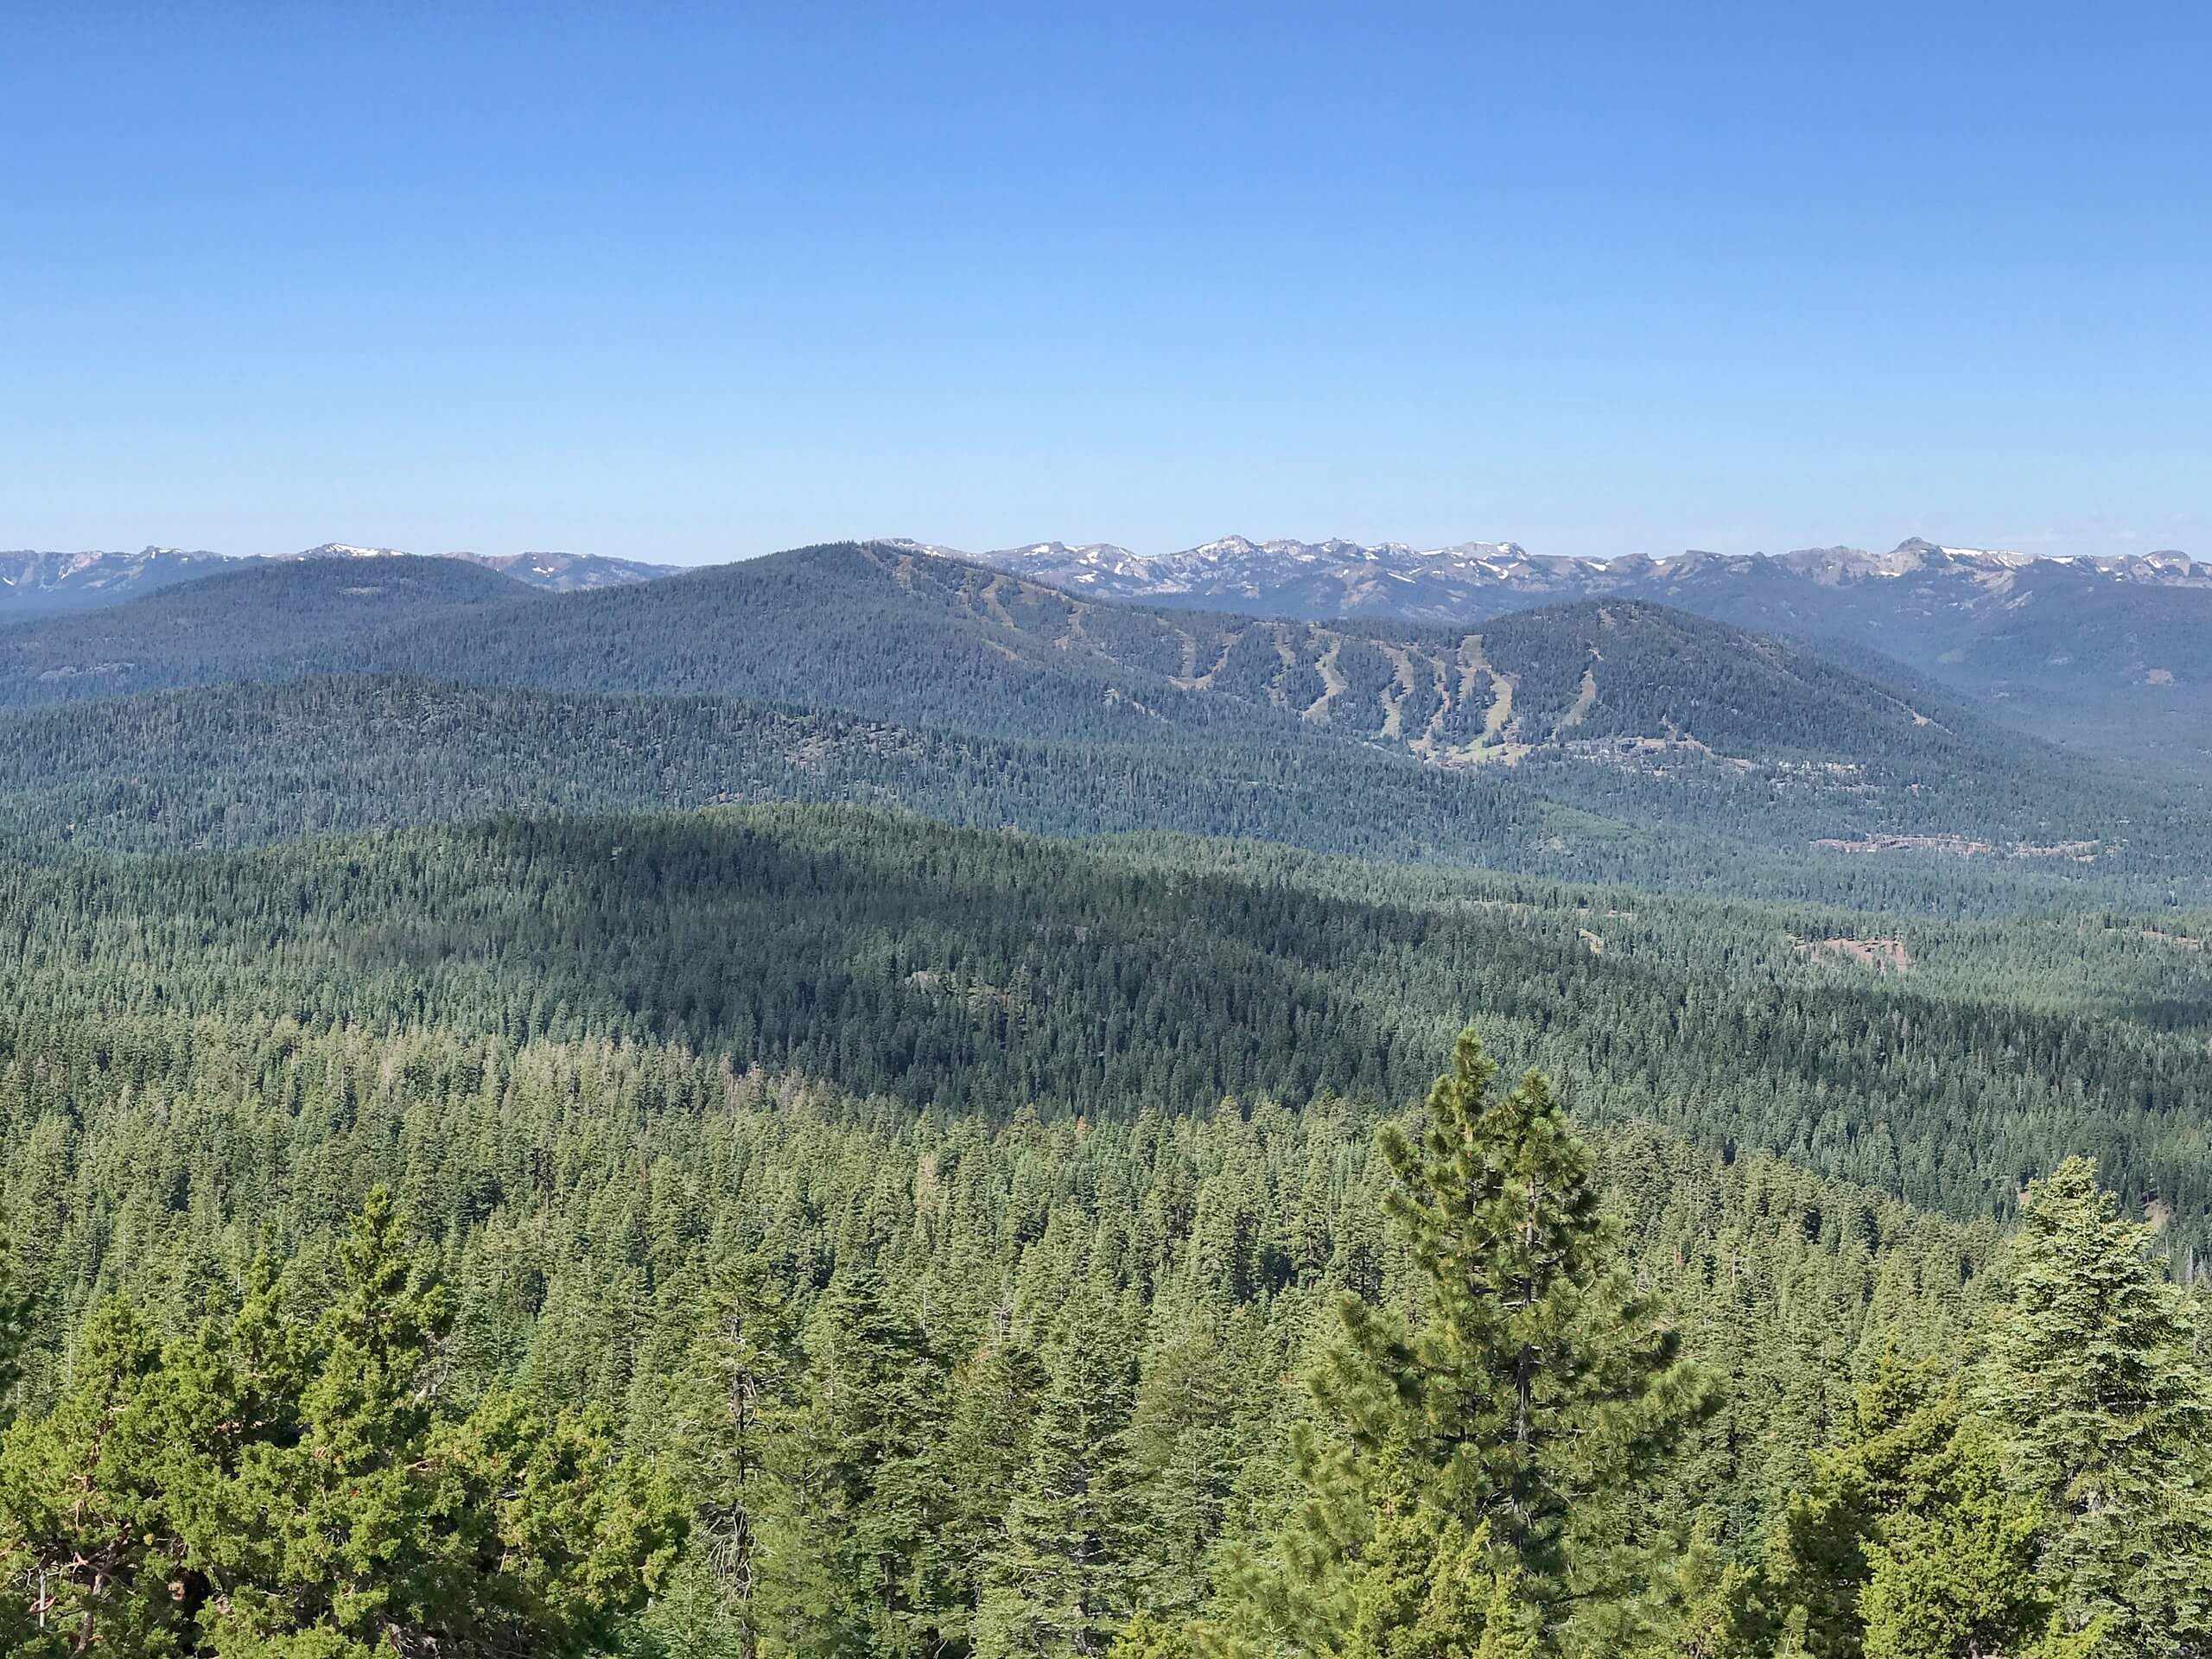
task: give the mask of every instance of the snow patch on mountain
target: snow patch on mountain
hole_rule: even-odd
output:
[[[1868,582],[1909,582],[1916,592],[2005,595],[2024,569],[2060,563],[2011,550],[1972,548],[1910,538],[1884,553],[1842,545],[1777,554],[1727,555],[1695,550],[1660,560],[1637,553],[1605,559],[1537,555],[1515,542],[1476,540],[1422,549],[1403,542],[1363,543],[1342,538],[1255,540],[1235,533],[1166,554],[1141,555],[1112,544],[1042,541],[978,556],[983,564],[1117,600],[1261,610],[1268,613],[1313,617],[1376,613],[1456,621],[1519,607],[1614,594],[1688,594],[1689,584],[1792,577],[1821,588]],[[2171,585],[2212,586],[2212,571],[2170,550],[2154,555],[2078,560],[2079,568],[2111,577]]]

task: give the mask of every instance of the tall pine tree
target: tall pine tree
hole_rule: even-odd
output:
[[[1013,1492],[1001,1553],[988,1572],[976,1622],[976,1650],[980,1659],[1050,1659],[1103,1654],[1135,1607],[1147,1552],[1139,1523],[1142,1477],[1128,1441],[1138,1355],[1130,1323],[1111,1296],[1087,1286],[1078,1288],[1062,1312],[1031,1441],[1033,1453]]]
[[[697,1659],[755,1659],[763,1644],[763,1579],[804,1545],[788,1519],[789,1500],[778,1468],[790,1431],[797,1357],[793,1324],[780,1294],[757,1265],[747,1262],[714,1291],[708,1313],[667,1401],[665,1440],[692,1508],[690,1546],[672,1593],[658,1598],[645,1623],[654,1650]]]
[[[894,1307],[879,1274],[857,1268],[841,1274],[814,1316],[806,1345],[810,1392],[794,1418],[786,1476],[798,1557],[765,1586],[773,1603],[760,1609],[778,1648],[801,1654],[922,1655],[936,1651],[960,1611],[944,1534],[951,1506],[948,1475],[935,1455],[944,1439],[949,1405],[947,1369],[924,1331]]]
[[[1223,1632],[1230,1649],[1379,1659],[1379,1656],[1547,1655],[1617,1650],[1643,1595],[1658,1524],[1635,1502],[1706,1398],[1704,1378],[1681,1359],[1666,1309],[1632,1289],[1593,1179],[1592,1160],[1545,1077],[1532,1070],[1509,1090],[1495,1088],[1497,1067],[1469,1030],[1427,1097],[1427,1123],[1417,1141],[1387,1126],[1380,1147],[1395,1182],[1387,1204],[1416,1276],[1420,1303],[1414,1320],[1347,1298],[1341,1338],[1314,1385],[1332,1431],[1303,1437],[1299,1460],[1309,1495],[1273,1556],[1243,1573],[1239,1609]]]
[[[1980,1396],[2011,1441],[2012,1475],[2044,1512],[2043,1568],[2071,1629],[2103,1628],[2100,1655],[2158,1656],[2212,1650],[2212,1381],[2197,1351],[2187,1300],[2148,1253],[2149,1228],[2123,1217],[2088,1159],[2075,1158],[2031,1187],[2024,1200],[2009,1290],[1980,1371]]]

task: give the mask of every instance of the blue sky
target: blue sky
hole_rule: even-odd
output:
[[[0,547],[182,545],[269,553],[334,537],[428,550],[561,548],[690,563],[851,534],[911,534],[977,550],[1054,535],[1165,551],[1218,534],[1518,539],[1536,551],[1598,555],[1938,538],[2061,552],[2212,549],[2212,16],[2201,5],[1039,6],[54,6],[19,0],[0,22]]]

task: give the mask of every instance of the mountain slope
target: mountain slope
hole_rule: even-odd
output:
[[[353,676],[207,686],[0,715],[0,836],[21,855],[98,848],[138,853],[246,847],[300,836],[520,814],[609,811],[747,801],[840,801],[897,806],[947,822],[1070,835],[1168,830],[1249,837],[1399,861],[1571,869],[1618,879],[1663,855],[1656,837],[1611,825],[1602,846],[1583,847],[1580,819],[1495,774],[1451,773],[1347,747],[1320,766],[1301,748],[1210,746],[1160,750],[974,738],[828,711],[695,697],[637,697]]]
[[[1931,718],[1868,682],[1772,641],[1643,602],[1583,604],[1507,619],[1476,635],[1370,623],[1343,626],[1112,606],[953,559],[877,545],[832,544],[624,588],[540,600],[467,566],[391,556],[370,566],[314,563],[237,572],[99,614],[0,632],[0,697],[18,704],[63,700],[81,691],[353,671],[399,671],[564,690],[735,696],[799,702],[989,734],[1154,741],[1189,737],[1342,737],[1448,766],[1520,761],[1538,747],[1681,749],[1751,763],[1807,758],[1888,766],[1919,754],[1955,760],[1964,711]]]
[[[1176,684],[1149,658],[1166,662],[1164,629],[1142,613],[1118,613],[1104,624],[1120,648],[1103,652],[1080,633],[1081,611],[1067,594],[967,563],[867,544],[837,543],[686,573],[661,582],[551,598],[526,615],[458,619],[418,633],[397,666],[414,672],[577,691],[707,696],[798,702],[978,734],[1147,744],[1251,738],[1259,726],[1292,732],[1289,723]]]
[[[1648,605],[1586,605],[1520,619],[1478,637],[1422,628],[1336,627],[1109,605],[957,560],[875,545],[839,544],[692,574],[647,588],[554,602],[520,618],[455,622],[443,630],[474,677],[588,689],[772,696],[997,733],[1016,721],[1038,735],[1075,709],[1085,731],[1153,736],[1175,729],[1348,737],[1447,765],[1511,758],[1537,743],[1686,739],[1719,747],[1774,747],[1867,760],[1944,747],[1953,734],[1861,680],[1775,643]]]
[[[181,582],[264,563],[405,556],[397,550],[329,543],[296,553],[262,560],[150,546],[139,553],[0,551],[0,622],[16,617],[97,608],[125,601]],[[547,592],[569,592],[650,581],[674,574],[677,567],[564,552],[530,552],[505,555],[453,552],[436,556],[476,563]]]
[[[1534,556],[1509,541],[1420,550],[1403,543],[1264,542],[1231,536],[1176,554],[1145,558],[1111,545],[1045,543],[985,556],[982,563],[1082,598],[1307,620],[1411,621],[1465,629],[1515,611],[1598,597],[1650,601],[1769,634],[1871,647],[1990,702],[2008,724],[2135,764],[2212,776],[2212,670],[2199,644],[2212,629],[2212,570],[2175,553],[2124,558],[2056,560],[1910,541],[1884,555],[1836,546],[1771,556],[1688,553],[1677,558],[1563,559]],[[251,564],[207,554],[149,548],[140,554],[0,554],[0,618],[88,609]],[[559,552],[490,556],[461,553],[443,557],[478,564],[548,592],[569,593],[668,580],[672,568]],[[694,573],[728,590],[709,604],[751,605],[770,560]],[[400,557],[390,550],[332,543],[276,562]],[[967,565],[966,557],[909,541],[873,544],[906,557]],[[730,690],[710,672],[677,675],[683,689]],[[747,679],[740,695],[779,696],[785,689]],[[991,609],[971,588],[971,608]]]
[[[1476,543],[1421,552],[1401,543],[1250,542],[1233,537],[1181,553],[1142,559],[1123,550],[1043,543],[987,556],[1002,568],[1122,601],[1228,607],[1266,617],[1397,619],[1471,626],[1516,610],[1599,596],[1647,600],[1770,634],[1871,646],[1955,688],[1992,699],[2007,723],[2107,753],[2212,773],[2212,656],[2201,645],[2212,632],[2212,569],[2171,551],[2133,557],[2050,559],[1909,540],[1885,555],[1834,546],[1776,556],[1694,553],[1661,561],[1636,556],[1604,561],[1531,556],[1512,543]]]
[[[69,553],[22,550],[0,552],[0,618],[97,608],[213,573],[231,563],[217,554],[149,546],[138,553],[90,551]]]
[[[372,665],[388,654],[404,651],[409,636],[435,622],[547,601],[543,595],[495,572],[456,561],[394,556],[368,565],[335,559],[245,563],[102,609],[30,620],[0,629],[0,706],[27,707],[168,687],[340,672]]]
[[[910,775],[902,785],[940,815],[1071,829],[1159,825],[1159,817],[1111,810],[1066,779],[1084,767],[1115,776],[1127,756],[1180,753],[1191,781],[1165,791],[1208,827],[1413,857],[1426,848],[1521,868],[1541,844],[1591,877],[1654,868],[1655,832],[1775,849],[1899,849],[2096,864],[2099,876],[2198,868],[2201,839],[2168,804],[2048,747],[2003,732],[1958,701],[1907,696],[1782,643],[1643,602],[1609,600],[1502,618],[1474,633],[1371,623],[1331,625],[1108,605],[964,562],[877,544],[834,544],[624,588],[547,597],[467,565],[392,556],[369,566],[316,562],[232,573],[101,613],[0,630],[0,705],[28,706],[165,687],[376,672],[593,698],[730,700],[832,711],[940,738],[1056,747],[1055,759],[1023,761],[1054,776],[1049,810],[957,766]],[[544,739],[544,711],[515,702],[499,713],[541,735],[486,730],[481,741],[518,755],[543,749],[547,785],[574,804],[712,798],[612,786],[594,759]],[[585,725],[689,745],[686,777],[714,777],[719,717],[692,709],[672,732],[649,704],[599,709]],[[1295,764],[1367,799],[1326,810],[1294,794],[1255,805],[1251,786]],[[1409,807],[1424,786],[1370,772],[1376,763],[1491,779],[1484,789]],[[879,797],[857,771],[842,786],[849,798]],[[1610,864],[1590,848],[1610,837],[1621,844]],[[799,784],[752,793],[811,794]],[[1296,829],[1300,810],[1325,829]]]

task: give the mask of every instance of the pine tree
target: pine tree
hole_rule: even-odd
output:
[[[1798,1649],[1813,1659],[1979,1659],[1984,1655],[2043,1653],[2053,1610],[2036,1579],[2037,1510],[2000,1480],[1999,1448],[1988,1427],[1966,1410],[1956,1379],[1935,1363],[1904,1361],[1893,1344],[1885,1347],[1854,1397],[1851,1419],[1839,1444],[1816,1455],[1812,1485],[1791,1502],[1770,1552],[1765,1583],[1747,1594],[1737,1629],[1773,1639],[1794,1620],[1802,1621]]]
[[[0,1245],[0,1427],[8,1421],[13,1392],[22,1374],[22,1358],[34,1327],[35,1299],[22,1284],[12,1251]],[[0,1224],[0,1236],[5,1236],[6,1228]]]
[[[779,1555],[802,1544],[789,1535],[788,1501],[778,1467],[791,1424],[795,1337],[783,1300],[757,1267],[747,1262],[713,1294],[703,1325],[667,1402],[666,1438],[672,1461],[691,1506],[690,1549],[678,1599],[656,1607],[651,1622],[654,1637],[667,1651],[753,1659],[762,1644],[761,1589]]]
[[[2212,1377],[2198,1351],[2188,1301],[2148,1254],[2149,1228],[2120,1217],[2114,1195],[2100,1188],[2093,1163],[2076,1157],[2030,1188],[2023,1201],[2008,1298],[1999,1313],[1979,1376],[1980,1395],[2011,1441],[2012,1478],[2043,1509],[2043,1572],[2056,1592],[2068,1630],[2103,1629],[2099,1654],[2166,1656],[2212,1646]]]
[[[1188,1326],[1148,1355],[1133,1410],[1131,1444],[1143,1470],[1144,1492],[1158,1573],[1151,1592],[1154,1608],[1187,1616],[1195,1611],[1207,1592],[1207,1555],[1223,1529],[1235,1482],[1248,1448],[1242,1443],[1242,1406],[1233,1356],[1218,1334],[1226,1319],[1217,1308],[1194,1312]]]
[[[1334,1432],[1303,1437],[1299,1458],[1309,1497],[1272,1561],[1247,1571],[1230,1640],[1291,1653],[1369,1656],[1579,1651],[1618,1645],[1642,1594],[1656,1529],[1634,1504],[1706,1396],[1705,1380],[1681,1359],[1664,1309],[1631,1290],[1592,1177],[1592,1161],[1544,1077],[1533,1071],[1503,1093],[1493,1087],[1497,1068],[1470,1030],[1428,1096],[1427,1125],[1417,1143],[1387,1126],[1379,1144],[1396,1183],[1387,1201],[1423,1294],[1417,1324],[1352,1299],[1343,1305],[1344,1333],[1314,1386]]]
[[[809,1393],[793,1423],[787,1478],[801,1556],[768,1586],[774,1605],[762,1609],[781,1646],[803,1653],[925,1654],[935,1648],[945,1624],[957,1619],[957,1588],[943,1534],[951,1507],[947,1473],[933,1455],[942,1442],[948,1408],[946,1369],[925,1332],[892,1306],[880,1276],[870,1268],[842,1273],[816,1313],[808,1336]]]
[[[0,1460],[0,1567],[12,1593],[0,1607],[0,1649],[34,1659],[101,1648],[122,1653],[161,1651],[192,1615],[171,1589],[173,1567],[184,1553],[162,1499],[162,1474],[175,1440],[165,1402],[160,1349],[128,1304],[116,1298],[97,1307],[79,1342],[71,1387],[50,1414],[15,1425]]]
[[[986,1575],[1005,1550],[1010,1495],[1022,1479],[1031,1459],[1034,1417],[1049,1379],[1041,1358],[1014,1330],[1010,1308],[1001,1304],[990,1310],[988,1335],[955,1377],[956,1398],[943,1455],[954,1489],[947,1532],[950,1554],[963,1583],[963,1619],[948,1626],[949,1633],[963,1642],[973,1638],[974,1611],[982,1599]]]
[[[652,1602],[625,1636],[622,1659],[747,1659],[744,1631],[729,1611],[723,1586],[698,1554],[687,1553],[671,1569]]]
[[[1071,1297],[1061,1313],[1031,1440],[1033,1453],[1011,1496],[1001,1553],[989,1567],[976,1620],[976,1650],[980,1659],[1047,1659],[1103,1654],[1135,1606],[1147,1551],[1140,1525],[1141,1474],[1129,1446],[1129,1427],[1136,1376],[1136,1350],[1128,1319],[1107,1294],[1084,1286]]]
[[[72,1389],[50,1414],[16,1424],[0,1458],[0,1569],[31,1592],[8,1650],[29,1656],[95,1649],[129,1656],[218,1652],[234,1659],[370,1659],[382,1652],[527,1652],[564,1657],[603,1649],[671,1563],[682,1528],[666,1494],[645,1470],[615,1453],[610,1426],[597,1417],[543,1413],[509,1395],[493,1394],[464,1421],[442,1416],[435,1405],[435,1351],[446,1302],[386,1193],[376,1189],[340,1242],[334,1297],[308,1321],[289,1312],[302,1288],[257,1264],[238,1309],[164,1346],[121,1304],[105,1306],[81,1344]]]
[[[1766,1623],[1778,1629],[1794,1611],[1803,1614],[1802,1650],[1812,1659],[1857,1659],[1863,1650],[1863,1632],[1856,1605],[1872,1571],[1867,1554],[1882,1518],[1902,1503],[1915,1465],[1940,1451],[1956,1425],[1956,1410],[1931,1410],[1932,1375],[1927,1368],[1910,1366],[1890,1346],[1882,1350],[1873,1371],[1853,1397],[1851,1414],[1834,1445],[1815,1451],[1808,1488],[1791,1497],[1770,1548],[1763,1596]],[[1747,1621],[1756,1627],[1761,1614],[1754,1608]]]
[[[250,1300],[231,1341],[202,1342],[207,1395],[227,1402],[234,1391],[252,1396],[259,1414],[293,1407],[299,1439],[296,1455],[241,1460],[235,1478],[241,1509],[264,1519],[243,1529],[227,1514],[207,1535],[187,1535],[192,1546],[217,1560],[245,1554],[263,1568],[238,1594],[219,1598],[212,1620],[221,1629],[262,1635],[299,1616],[288,1588],[308,1586],[311,1616],[351,1635],[436,1617],[410,1593],[429,1576],[441,1542],[438,1486],[423,1474],[420,1456],[433,1419],[423,1374],[450,1326],[450,1296],[426,1271],[389,1193],[376,1189],[339,1243],[340,1295],[315,1324],[312,1357],[302,1356],[296,1402],[261,1389],[252,1369],[227,1363],[264,1340],[275,1346],[282,1334],[266,1300]]]

